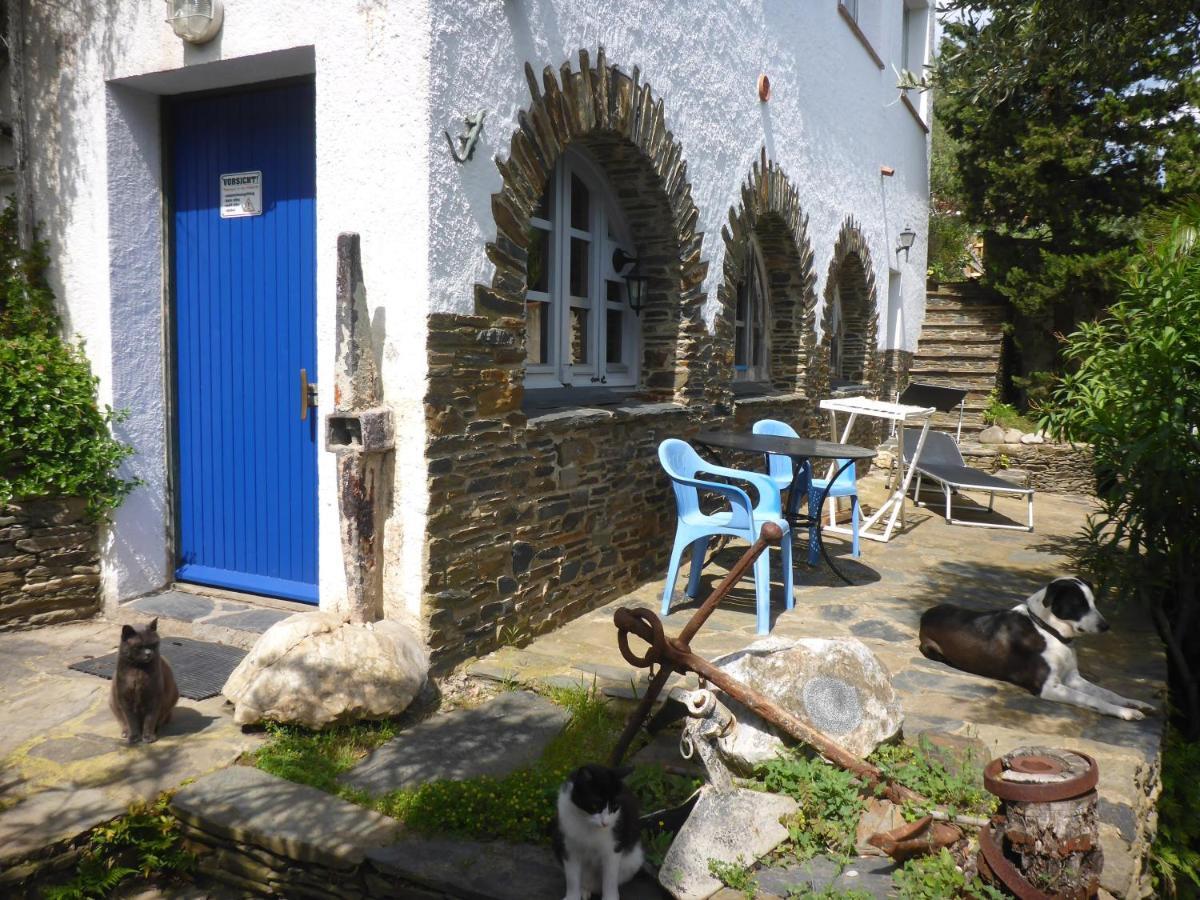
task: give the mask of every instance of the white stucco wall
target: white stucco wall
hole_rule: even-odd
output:
[[[578,50],[586,47],[594,63],[597,46],[604,45],[608,60],[628,72],[638,65],[642,77],[664,101],[667,126],[682,144],[709,263],[707,314],[710,324],[717,311],[716,282],[722,270],[724,247],[719,232],[762,145],[794,182],[807,214],[821,296],[837,232],[848,214],[860,222],[871,248],[880,305],[880,346],[915,350],[924,303],[928,174],[927,135],[898,100],[892,63],[899,65],[901,4],[862,0],[873,16],[868,28],[886,68],[880,70],[838,13],[836,0],[693,0],[687,3],[648,3],[638,0],[443,0],[433,21],[430,143],[431,308],[466,313],[472,309],[472,284],[490,281],[491,269],[482,248],[495,234],[489,198],[502,184],[493,157],[506,158],[518,111],[530,103],[522,66],[529,60],[540,78],[545,64],[557,69],[568,59],[578,71]],[[459,132],[463,115],[485,108],[489,115],[474,159],[461,167],[450,158],[442,131]],[[887,329],[889,265],[899,268],[905,312],[898,345]],[[898,234],[909,225],[919,234],[907,261],[895,255]],[[760,104],[755,86],[760,71],[771,77],[772,98]],[[881,165],[894,168],[894,177],[881,177]]]
[[[126,471],[144,482],[117,512],[104,555],[105,596],[108,603],[154,590],[171,579],[168,390],[164,356],[164,251],[160,95],[218,88],[316,72],[318,370],[321,412],[331,410],[336,235],[343,230],[362,234],[363,262],[373,319],[385,333],[382,361],[388,401],[397,409],[399,435],[423,433],[424,329],[427,291],[428,7],[426,0],[343,0],[312,7],[279,0],[226,0],[225,26],[216,40],[199,48],[184,45],[165,22],[165,4],[143,0],[113,0],[96,8],[42,4],[31,17],[27,53],[35,212],[51,245],[54,284],[69,332],[83,340],[100,384],[100,400],[129,412],[118,433],[138,450]],[[418,609],[425,503],[422,440],[400,442],[395,509],[386,531],[388,594],[394,607]],[[320,572],[322,604],[336,605],[345,592],[331,456],[322,450],[319,459]]]

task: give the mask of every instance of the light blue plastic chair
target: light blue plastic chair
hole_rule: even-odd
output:
[[[856,482],[855,465],[851,464],[838,478],[826,496],[830,499],[838,497],[850,497],[852,505],[852,557],[859,558],[859,506]],[[818,514],[817,497],[828,488],[828,480],[812,478],[810,461],[804,461],[805,470],[801,478],[797,494],[807,492],[809,500],[809,517],[814,520]],[[790,458],[776,454],[768,454],[768,465],[770,477],[783,491],[792,483],[794,462]],[[763,419],[754,424],[752,430],[756,434],[767,434],[795,438],[799,435],[786,423],[771,419]],[[815,533],[810,530],[809,547],[809,564],[816,565],[820,556]],[[846,460],[838,459],[835,466],[840,469]]]
[[[661,464],[671,480],[678,512],[677,528],[662,603],[662,615],[668,615],[683,550],[690,546],[692,551],[692,565],[687,588],[688,596],[695,598],[699,591],[701,571],[711,536],[730,535],[753,543],[765,523],[774,522],[783,532],[780,548],[783,567],[786,609],[794,607],[790,529],[782,514],[779,490],[767,475],[717,466],[702,459],[691,446],[681,439],[668,438],[659,445],[658,453]],[[770,630],[770,551],[761,554],[754,563],[757,627],[757,634],[768,634]],[[730,506],[726,510],[709,514],[700,511],[700,490],[722,495]],[[751,484],[758,495],[757,503],[752,503],[746,491],[735,485],[698,477],[701,473],[720,476]]]
[[[793,459],[777,454],[767,454],[768,474],[781,492],[788,489],[792,484],[795,471]],[[791,426],[784,422],[771,419],[763,419],[753,423],[752,433],[794,438],[800,437]],[[789,507],[788,516],[795,514],[801,496],[807,493],[811,479],[811,463],[806,459],[802,464],[803,468],[796,492],[788,497]],[[818,552],[815,533],[810,530],[809,545],[810,562],[815,564]]]
[[[852,462],[836,477],[830,488],[828,479],[812,478],[810,482],[809,499],[809,517],[814,518],[821,513],[816,499],[828,488],[827,498],[831,504],[830,509],[831,525],[835,516],[836,498],[849,497],[851,501],[852,543],[851,555],[855,558],[860,558],[859,533],[860,510],[856,481],[856,463]],[[842,468],[848,461],[844,459],[836,459],[834,472]],[[810,563],[817,563],[815,548],[810,550]]]

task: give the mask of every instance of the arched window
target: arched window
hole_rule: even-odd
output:
[[[735,346],[734,353],[735,381],[766,381],[769,375],[767,339],[768,333],[768,296],[766,269],[758,242],[752,236],[747,242],[742,280],[738,283],[734,313]]]
[[[629,306],[627,281],[612,266],[617,249],[636,257],[629,233],[606,178],[582,152],[572,149],[563,154],[530,221],[527,269],[526,317],[527,321],[526,388],[558,388],[564,386],[636,386],[638,377],[640,327],[636,316]]]

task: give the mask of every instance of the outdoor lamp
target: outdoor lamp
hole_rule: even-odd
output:
[[[649,278],[639,272],[639,259],[628,254],[623,249],[619,248],[613,252],[612,263],[614,271],[625,279],[629,293],[629,307],[639,317],[644,304],[646,287]],[[623,270],[629,266],[629,271],[625,274]]]
[[[213,39],[221,29],[223,22],[223,5],[221,0],[166,0],[169,11],[168,20],[177,36],[191,44],[203,44]]]
[[[909,252],[916,238],[916,233],[910,227],[906,227],[898,236],[899,243],[896,249],[897,257],[902,250],[904,252],[906,261],[908,260]]]

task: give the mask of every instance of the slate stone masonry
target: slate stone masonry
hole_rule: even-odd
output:
[[[20,500],[0,507],[0,632],[88,618],[97,613],[101,606],[97,526],[84,520],[84,501],[76,498]]]

